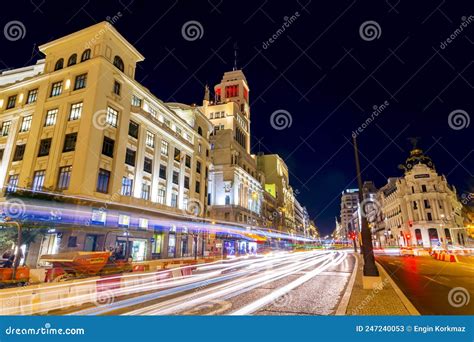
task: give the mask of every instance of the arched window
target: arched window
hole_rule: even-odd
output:
[[[124,70],[124,65],[123,61],[120,56],[115,56],[114,58],[113,65],[117,67],[119,70],[123,72]]]
[[[91,51],[90,49],[86,49],[86,51],[85,49],[81,56],[81,62],[83,62],[90,59],[91,55]]]
[[[199,126],[197,131],[200,136],[202,136],[203,135],[202,128]]]
[[[68,66],[75,65],[77,61],[77,54],[73,54],[69,57],[68,61],[68,65],[67,63]]]
[[[56,62],[54,70],[57,71],[55,70],[59,70],[63,68],[64,60],[63,58],[59,58],[61,59],[57,60],[57,62]]]

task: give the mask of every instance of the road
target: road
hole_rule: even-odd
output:
[[[345,290],[354,265],[354,257],[344,252],[321,251],[311,252],[280,253],[267,256],[244,258],[199,265],[192,275],[150,284],[139,284],[133,295],[126,295],[118,289],[108,293],[109,298],[93,305],[84,306],[70,310],[56,310],[53,314],[84,315],[253,315],[328,315],[334,313]]]
[[[382,255],[377,255],[376,259],[385,269],[407,297],[422,315],[474,315],[474,260],[470,257],[460,257],[460,263],[453,263],[438,261],[430,257],[406,257]]]

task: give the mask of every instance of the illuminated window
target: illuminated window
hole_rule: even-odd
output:
[[[118,111],[111,107],[107,107],[106,118],[106,123],[114,127],[117,127],[118,119]]]
[[[142,186],[141,198],[145,200],[149,200],[150,198],[150,185],[145,183],[143,183]]]
[[[62,92],[63,83],[64,82],[60,81],[52,84],[50,96],[51,97],[59,96]]]
[[[130,196],[132,195],[133,181],[132,179],[126,177],[122,177],[122,182],[121,195],[126,196]]]
[[[16,191],[18,186],[19,176],[18,174],[14,175],[11,175],[8,180],[7,191],[8,192],[14,192]]]
[[[146,140],[146,146],[153,148],[154,148],[155,140],[155,134],[151,133],[152,132],[147,131]]]
[[[133,95],[131,100],[131,104],[132,106],[141,107],[142,105],[142,100],[138,97],[135,95]]]
[[[28,92],[27,99],[26,103],[29,104],[36,102],[38,93],[38,89],[33,89]]]
[[[30,130],[31,126],[32,119],[32,115],[27,116],[23,117],[22,123],[20,128],[20,132],[26,132]]]
[[[35,171],[33,178],[32,186],[32,190],[35,191],[40,191],[43,189],[45,176],[45,170],[41,170],[39,171]]]
[[[139,228],[144,229],[148,229],[148,219],[144,218],[139,218]]]
[[[81,89],[86,87],[87,78],[87,74],[82,74],[77,76],[76,76],[75,80],[74,89],[75,90]]]
[[[168,156],[169,145],[167,141],[162,140],[161,144],[161,148],[160,150],[162,155],[164,156]]]
[[[158,190],[158,202],[159,204],[163,204],[164,206],[166,199],[166,190],[162,188]]]
[[[11,121],[4,121],[2,124],[0,132],[1,136],[8,136],[9,131],[11,126]]]
[[[45,122],[44,126],[46,127],[55,125],[58,111],[58,109],[50,109],[52,110],[48,110],[46,114]]]
[[[59,170],[58,182],[57,189],[59,190],[63,190],[68,189],[70,181],[72,169],[72,166],[64,166],[66,167],[61,167]]]
[[[70,109],[69,119],[70,121],[79,119],[81,116],[83,105],[83,104],[81,101],[80,103],[76,103],[71,105],[71,111]]]
[[[118,223],[119,226],[122,227],[129,227],[130,223],[130,217],[129,215],[119,214]]]
[[[177,207],[177,203],[178,195],[177,193],[172,193],[171,198],[171,207],[177,208],[175,207]]]

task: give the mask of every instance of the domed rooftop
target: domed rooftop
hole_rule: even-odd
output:
[[[434,170],[435,168],[433,163],[430,157],[426,156],[420,148],[415,148],[410,152],[410,156],[406,159],[405,163],[399,166],[402,169],[406,172],[411,170],[415,165],[419,164],[423,164],[430,168]]]

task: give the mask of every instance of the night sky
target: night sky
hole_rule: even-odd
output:
[[[334,217],[339,215],[340,194],[343,189],[356,186],[351,135],[374,111],[373,107],[389,103],[358,136],[364,180],[373,180],[378,188],[385,184],[387,178],[402,175],[397,166],[405,160],[411,148],[409,137],[420,137],[418,144],[432,158],[438,171],[444,174],[460,193],[473,189],[474,160],[473,145],[473,123],[465,127],[474,114],[474,68],[473,64],[474,22],[474,1],[464,1],[331,1],[301,0],[297,2],[285,1],[132,1],[16,1],[3,2],[0,14],[0,69],[16,68],[34,63],[41,56],[34,47],[112,17],[119,16],[113,26],[147,58],[137,67],[137,79],[163,101],[201,103],[206,82],[213,87],[233,65],[234,45],[238,45],[238,67],[243,69],[250,87],[252,152],[277,153],[285,159],[290,171],[290,181],[301,203],[307,206],[311,216],[324,233],[334,230]],[[15,41],[6,40],[3,28],[15,19],[25,26],[25,36]],[[283,129],[272,128],[271,114],[279,110],[287,111],[291,118],[291,126]],[[190,21],[196,21],[202,28],[198,37],[183,36],[182,27]],[[359,28],[366,22],[376,28],[373,35]],[[276,33],[286,21],[292,21],[280,35]],[[451,118],[466,119],[449,124],[448,117],[454,111]],[[271,43],[267,42],[275,33],[278,38]],[[442,43],[454,33],[451,43]],[[463,30],[456,32],[464,22]]]

